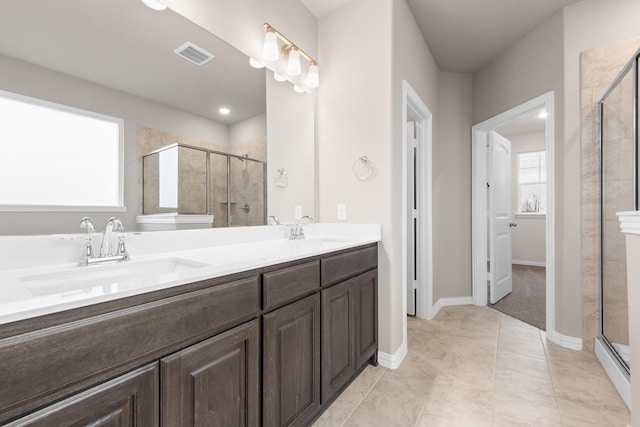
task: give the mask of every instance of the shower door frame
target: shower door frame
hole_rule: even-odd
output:
[[[600,216],[599,220],[600,230],[600,267],[599,272],[600,278],[599,289],[600,293],[599,306],[599,330],[598,339],[629,378],[630,368],[618,352],[604,334],[604,252],[603,248],[604,222],[604,178],[603,174],[604,168],[604,149],[603,145],[604,137],[604,111],[603,107],[606,100],[631,70],[633,79],[633,122],[632,133],[633,155],[633,180],[634,210],[638,210],[639,206],[638,169],[638,122],[639,118],[638,103],[638,63],[640,59],[640,48],[621,70],[602,95],[597,104],[598,130],[598,136],[600,188]]]

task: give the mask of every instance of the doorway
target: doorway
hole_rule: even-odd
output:
[[[490,300],[487,284],[495,283],[497,269],[507,268],[509,274],[515,273],[511,280],[531,279],[530,269],[545,267],[542,273],[544,280],[544,322],[548,337],[552,340],[556,339],[554,316],[554,209],[554,109],[553,92],[549,92],[472,127],[472,167],[473,185],[472,215],[473,219],[472,240],[472,283],[473,300],[475,305],[486,306]],[[490,200],[490,186],[488,187],[490,147],[489,136],[496,131],[500,134],[509,134],[509,139],[522,139],[514,137],[516,128],[509,129],[510,124],[518,125],[518,119],[536,117],[544,109],[546,116],[539,120],[544,124],[544,149],[518,150],[524,152],[537,153],[538,173],[540,172],[541,152],[544,152],[545,194],[529,198],[523,195],[522,201],[517,189],[510,188],[511,194],[515,191],[515,202],[509,205],[515,208],[516,216],[501,225],[510,230],[520,227],[526,228],[524,221],[533,220],[534,213],[526,211],[544,208],[545,219],[543,229],[538,231],[544,233],[542,255],[526,255],[529,259],[520,259],[526,256],[517,251],[520,243],[514,245],[512,232],[510,233],[508,257],[502,257],[500,262],[508,262],[507,266],[490,265],[496,262],[489,242],[497,232],[498,228],[491,230],[491,221],[487,220]],[[518,173],[518,156],[509,161],[510,168],[515,162],[514,175]],[[537,156],[532,154],[529,158],[524,156],[519,160],[526,162]],[[531,273],[540,278],[540,271]],[[500,273],[501,278],[507,273]],[[499,298],[495,302],[500,303]],[[532,215],[527,217],[521,215]]]
[[[403,81],[403,138],[402,142],[403,164],[403,285],[403,308],[405,313],[421,318],[429,319],[433,317],[432,296],[432,150],[432,114],[407,81]],[[406,316],[403,327],[406,342]]]
[[[508,291],[500,287],[504,281],[489,268],[489,303],[491,307],[532,325],[542,330],[546,330],[546,234],[546,120],[546,109],[539,108],[513,118],[490,133],[490,139],[495,139],[488,149],[489,159],[489,175],[487,182],[491,181],[492,166],[498,166],[492,157],[492,146],[501,147],[504,143],[508,148],[507,162],[510,170],[508,181],[503,189],[491,187],[488,198],[489,204],[488,211],[492,212],[491,206],[492,194],[496,200],[506,199],[508,204],[505,224],[502,228],[508,235],[507,254],[502,256],[507,259],[508,274],[501,275],[509,278]],[[490,259],[494,258],[491,251],[493,243],[491,225],[491,220],[488,236]],[[500,246],[494,252],[499,265]],[[491,290],[495,287],[499,292],[492,299]]]

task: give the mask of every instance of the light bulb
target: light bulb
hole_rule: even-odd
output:
[[[274,80],[279,81],[277,82],[282,82],[287,81],[287,78],[277,73],[274,73]]]
[[[252,57],[250,57],[249,63],[251,67],[261,69],[259,68],[264,68],[264,64],[263,64]]]
[[[158,0],[142,0],[145,5],[150,8],[159,11],[165,10],[168,7]]]
[[[265,60],[271,61],[275,61],[279,59],[278,45],[277,40],[277,36],[273,30],[268,29],[265,35],[263,50],[263,56]]]
[[[289,54],[287,65],[287,73],[292,76],[298,76],[301,72],[300,55],[296,48],[290,49]]]
[[[305,93],[306,91],[305,89],[300,87],[301,86],[295,85],[294,86],[294,91],[298,93]]]
[[[228,115],[230,113],[230,109],[226,107],[221,107],[219,110],[220,113],[224,115]]]
[[[311,62],[308,72],[306,82],[308,87],[313,88],[317,88],[319,85],[319,71],[318,66],[315,62]]]

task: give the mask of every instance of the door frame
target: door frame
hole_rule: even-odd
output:
[[[554,92],[550,91],[524,103],[473,126],[472,127],[472,296],[474,305],[481,306],[487,306],[487,197],[486,186],[487,162],[486,158],[487,152],[486,144],[488,132],[504,124],[508,121],[522,114],[544,107],[547,111],[546,124],[547,199],[546,228],[546,329],[547,337],[554,341],[561,341],[555,330],[555,198],[555,169]]]
[[[408,195],[409,185],[407,181],[408,161],[409,150],[406,143],[407,139],[407,129],[405,125],[407,115],[410,114],[422,128],[417,143],[422,149],[418,150],[422,181],[420,196],[419,217],[420,228],[419,239],[422,256],[418,263],[418,268],[421,273],[421,279],[418,284],[418,295],[416,301],[416,316],[425,319],[432,319],[434,315],[432,302],[433,297],[432,204],[432,114],[415,91],[407,81],[403,79],[402,86],[402,217],[402,237],[403,293],[403,342],[407,343],[407,289],[411,275],[409,271],[409,244],[411,244],[409,233],[413,215],[409,207],[410,200]]]

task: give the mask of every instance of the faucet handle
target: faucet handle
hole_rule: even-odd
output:
[[[125,240],[127,237],[132,236],[138,236],[142,234],[143,233],[137,232],[133,232],[135,233],[123,233],[119,235],[118,248],[116,255],[117,256],[122,256],[123,260],[128,260],[130,257],[126,249]]]
[[[88,234],[94,233],[95,231],[90,217],[83,217],[81,220],[80,224],[80,228],[82,229],[86,229]]]
[[[82,235],[80,236],[63,236],[62,239],[65,240],[72,240],[81,239],[85,241],[83,248],[82,256],[78,264],[81,266],[85,266],[89,264],[89,259],[95,258],[93,250],[92,241],[91,237]]]
[[[124,231],[125,229],[122,223],[119,218],[115,217],[112,217],[108,219],[107,224],[110,223],[112,223],[113,228],[113,231]]]

